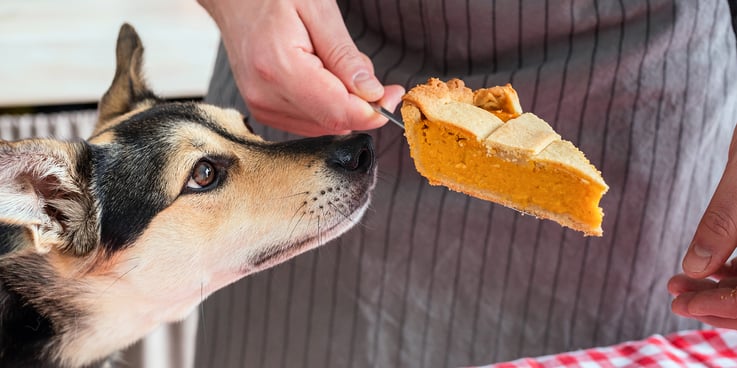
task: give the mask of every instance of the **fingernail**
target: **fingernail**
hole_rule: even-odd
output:
[[[684,261],[683,267],[685,271],[692,273],[700,273],[704,271],[707,267],[712,257],[711,251],[708,249],[702,247],[695,243],[692,243],[691,248]]]
[[[354,78],[354,84],[358,90],[363,96],[365,98],[380,98],[383,91],[383,86],[376,79],[366,72],[359,72]]]

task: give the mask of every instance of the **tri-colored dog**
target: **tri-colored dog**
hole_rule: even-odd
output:
[[[374,150],[369,136],[322,137],[277,143],[265,141],[253,134],[238,111],[197,103],[164,102],[148,89],[141,75],[143,45],[132,26],[122,25],[117,44],[117,67],[113,83],[101,100],[97,125],[90,140],[71,143],[42,138],[12,142],[0,141],[0,367],[70,367],[107,365],[112,354],[138,340],[161,323],[183,319],[209,294],[245,276],[277,264],[324,243],[354,226],[366,210],[375,180]]]

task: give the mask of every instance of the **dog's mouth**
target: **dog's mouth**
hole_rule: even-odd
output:
[[[357,224],[358,224],[370,204],[370,198],[371,188],[368,188],[354,210],[349,214],[340,214],[341,219],[329,225],[325,226],[317,222],[314,233],[304,237],[290,240],[269,246],[263,251],[252,257],[248,264],[244,269],[245,273],[253,273],[274,266],[300,254],[320,246],[339,236]]]
[[[284,142],[270,147],[283,156],[291,153],[298,157],[307,156],[311,160],[307,165],[306,179],[289,188],[298,194],[287,196],[289,204],[279,208],[281,215],[275,218],[276,223],[265,225],[272,228],[259,244],[250,244],[252,250],[243,264],[241,274],[253,273],[275,265],[326,243],[342,234],[357,224],[370,203],[370,195],[376,183],[376,173],[375,156],[371,137],[365,134],[336,137],[328,136]]]

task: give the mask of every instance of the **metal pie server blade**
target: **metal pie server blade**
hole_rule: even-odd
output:
[[[370,104],[375,111],[385,117],[390,121],[398,126],[403,129],[405,129],[404,123],[402,122],[401,118],[392,113],[381,106],[375,103],[370,103]]]

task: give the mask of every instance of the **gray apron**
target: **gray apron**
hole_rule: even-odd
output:
[[[378,77],[387,82],[413,86],[431,77],[461,77],[473,88],[510,82],[517,89],[523,108],[542,117],[586,154],[611,187],[601,204],[605,212],[603,238],[584,238],[580,233],[427,183],[414,169],[402,131],[390,123],[374,133],[379,159],[379,180],[372,206],[361,225],[331,243],[277,267],[246,278],[209,297],[201,312],[195,361],[197,367],[441,367],[489,363],[610,344],[683,329],[700,328],[699,323],[673,316],[665,282],[680,269],[680,262],[723,169],[737,114],[737,57],[727,1],[533,1],[353,0],[339,2],[357,46],[374,60]],[[233,81],[225,52],[221,47],[207,101],[247,111]],[[256,131],[269,140],[290,139],[289,135],[260,125]]]

